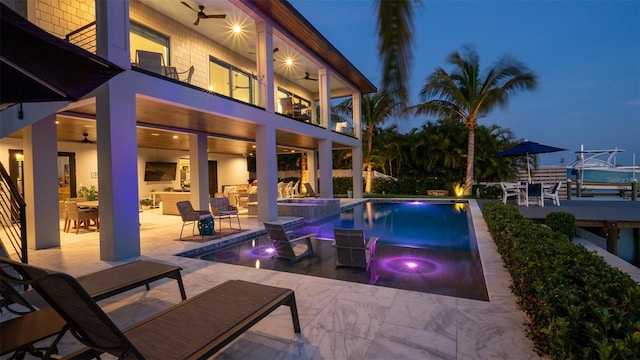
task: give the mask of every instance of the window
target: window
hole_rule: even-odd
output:
[[[211,56],[210,61],[210,71],[209,90],[218,94],[230,97],[234,99],[256,105],[259,101],[258,82],[257,77]]]
[[[133,22],[130,23],[130,53],[131,63],[137,63],[136,54],[136,50],[142,50],[154,52],[162,54],[164,59],[164,65],[169,66],[169,37],[143,26],[143,25]]]

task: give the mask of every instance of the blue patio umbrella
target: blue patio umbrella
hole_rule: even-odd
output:
[[[529,155],[544,153],[548,153],[562,151],[566,151],[567,149],[560,148],[552,146],[540,144],[540,143],[529,141],[524,141],[510,148],[494,155],[497,157],[509,157],[526,156],[527,164],[528,178],[531,183],[531,177],[529,163]]]

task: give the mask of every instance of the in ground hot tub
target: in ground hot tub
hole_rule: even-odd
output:
[[[340,199],[327,199],[305,198],[294,198],[292,199],[284,199],[278,201],[278,216],[302,217],[306,220],[310,220],[336,214],[340,212]]]

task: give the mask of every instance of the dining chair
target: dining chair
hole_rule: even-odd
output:
[[[91,220],[93,220],[96,225],[96,228],[99,228],[99,216],[98,209],[94,208],[85,209],[79,208],[76,202],[72,201],[67,201],[66,203],[68,218],[68,222],[64,231],[69,233],[71,225],[71,221],[74,221],[76,226],[75,229],[76,229],[75,233],[78,234],[80,227],[84,225],[85,229],[89,230]]]
[[[535,198],[539,206],[544,207],[543,188],[543,183],[531,183],[526,185],[525,198],[525,206],[528,207],[530,203],[531,198]]]

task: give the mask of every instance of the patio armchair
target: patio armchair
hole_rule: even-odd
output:
[[[552,188],[550,189],[543,189],[543,201],[544,203],[544,199],[551,199],[554,205],[559,206],[560,206],[559,193],[559,191],[562,185],[562,182],[556,182]]]
[[[137,67],[159,74],[163,74],[164,59],[162,53],[148,51],[142,50],[136,50]]]
[[[179,238],[181,241],[183,232],[185,226],[192,225],[192,236],[195,236],[195,230],[196,224],[200,224],[200,222],[209,219],[213,222],[213,216],[209,210],[194,210],[190,201],[181,201],[176,203],[176,207],[177,207],[180,214],[183,222]],[[200,235],[203,240],[205,235],[201,230],[200,230]]]
[[[290,260],[292,263],[306,257],[310,257],[314,255],[311,239],[318,235],[314,233],[304,235],[299,237],[291,238],[285,230],[282,224],[265,222],[264,225],[273,243],[276,253],[276,257]]]
[[[177,72],[176,75],[178,76],[178,80],[191,84],[191,80],[195,70],[194,66],[193,65],[188,69],[186,70],[181,72]],[[184,74],[186,74],[184,78],[184,79],[179,78]]]
[[[334,228],[334,243],[333,245],[336,249],[336,267],[350,267],[363,268],[370,271],[370,284],[374,284],[379,277],[376,271],[375,261],[375,247],[379,237],[372,237],[367,241],[365,241],[364,229],[356,229]]]
[[[517,186],[516,184],[509,184],[501,181],[500,185],[503,192],[502,203],[506,204],[509,197],[515,197],[517,201],[518,205],[520,202],[520,190]]]
[[[217,198],[213,197],[215,198],[210,198],[210,210],[214,220],[217,219],[219,220],[219,226],[220,232],[222,231],[221,224],[222,219],[229,219],[229,228],[234,230],[241,230],[239,215],[237,208],[232,208],[229,204],[228,197],[221,197]],[[232,219],[235,215],[238,223],[238,228],[236,229],[232,228]]]

